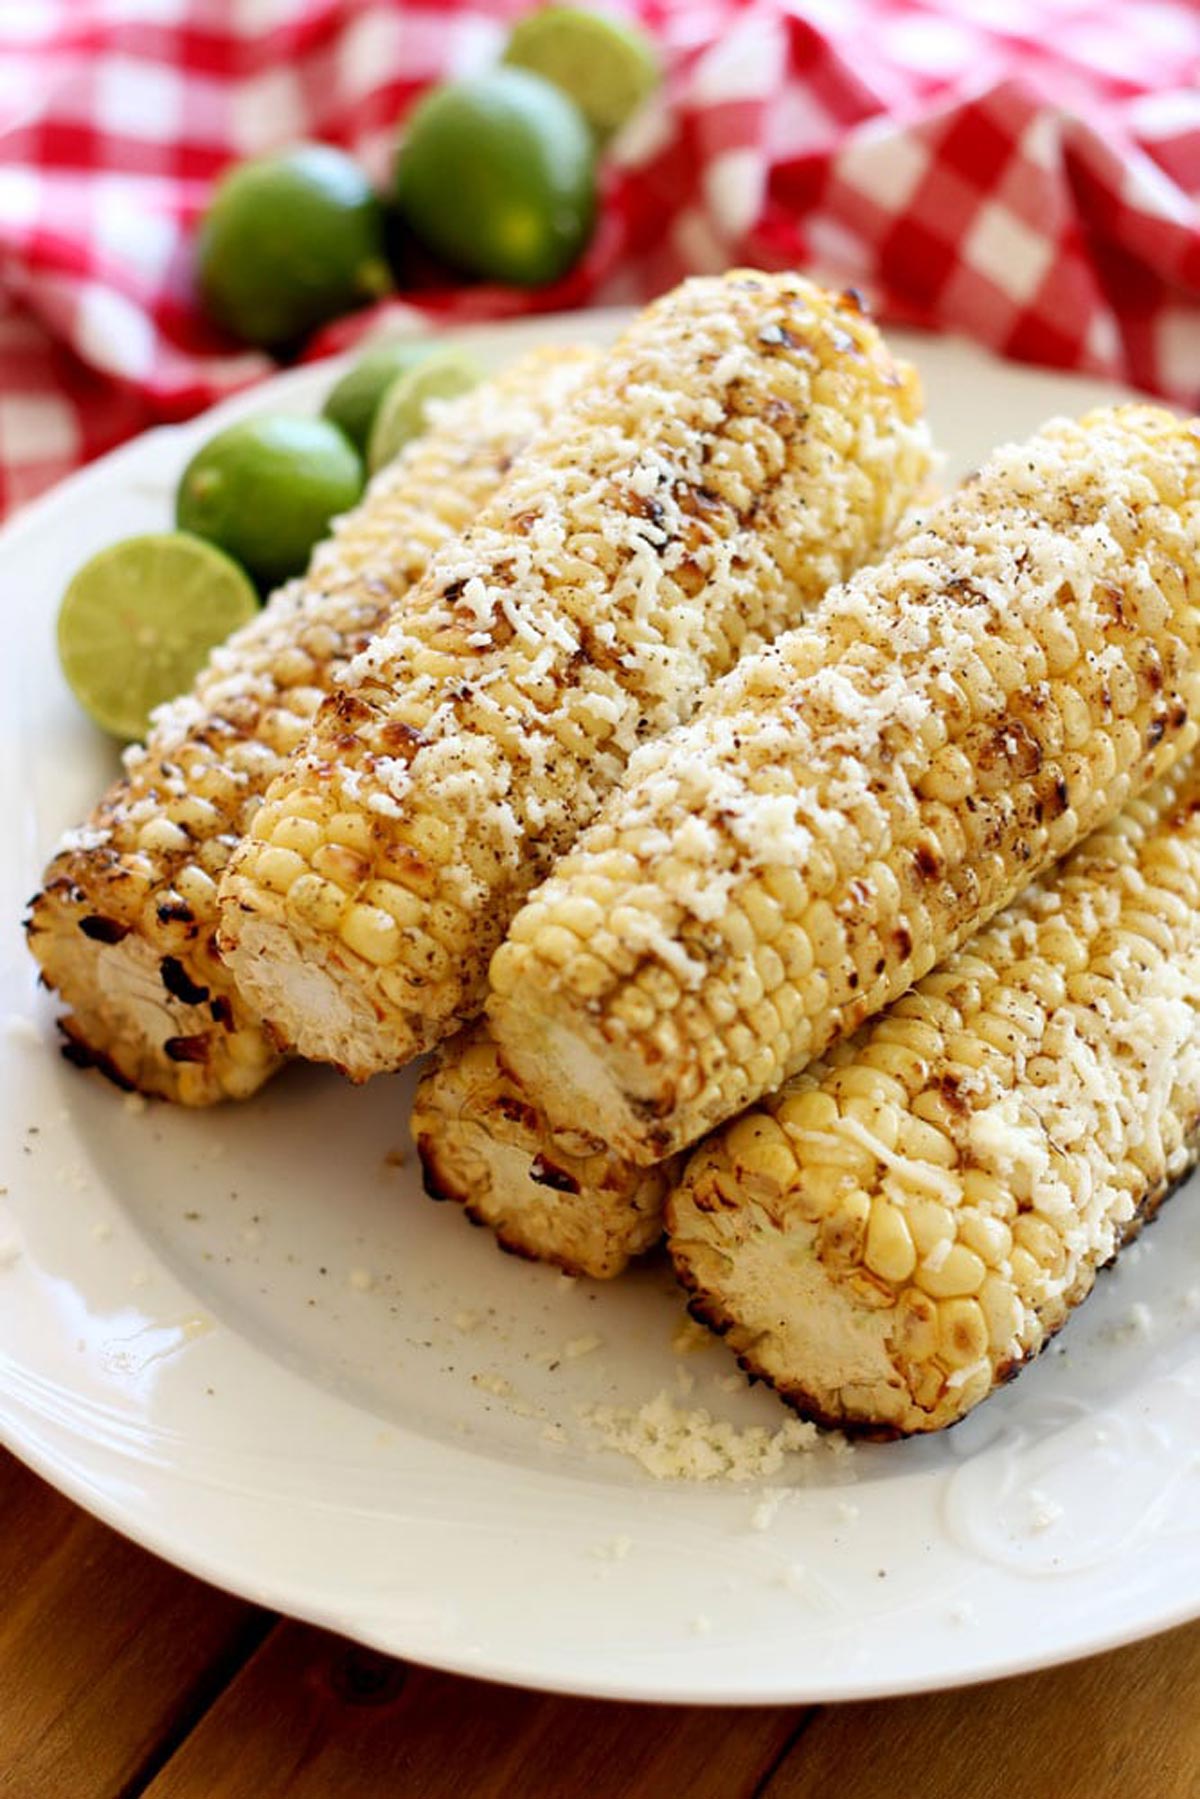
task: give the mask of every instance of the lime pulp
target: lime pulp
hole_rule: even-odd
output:
[[[258,598],[244,572],[221,551],[189,534],[170,532],[132,537],[99,551],[73,576],[61,602],[57,624],[58,652],[64,675],[80,705],[102,729],[127,742],[144,737],[152,709],[189,689],[216,646],[258,613]]]
[[[473,388],[481,378],[481,371],[473,359],[460,350],[449,347],[430,353],[414,367],[398,376],[387,389],[379,404],[368,445],[368,466],[372,475],[392,460],[414,439],[420,436],[428,427],[428,406],[431,401],[453,398]]]

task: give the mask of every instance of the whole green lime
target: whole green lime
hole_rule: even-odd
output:
[[[183,473],[176,496],[177,525],[215,544],[243,565],[264,591],[305,570],[312,547],[327,533],[331,520],[357,503],[365,483],[360,455],[336,426],[324,419],[278,415],[250,419],[221,431],[198,451]]]
[[[436,88],[419,104],[408,123],[396,157],[395,194],[399,208],[416,234],[434,251],[461,270],[488,278],[531,287],[558,278],[575,261],[590,235],[595,215],[595,146],[586,121],[576,104],[553,84],[520,68],[499,67],[481,76]]]
[[[201,224],[197,245],[197,270],[202,300],[213,319],[245,342],[269,348],[295,343],[322,324],[390,291],[391,277],[385,250],[383,209],[361,169],[343,152],[321,144],[302,145],[243,163],[221,177]]]
[[[526,13],[515,23],[503,55],[504,62],[536,72],[559,87],[577,103],[601,143],[608,140],[638,109],[660,81],[660,66],[654,43],[641,30],[627,22],[572,5],[549,4]]]
[[[435,345],[429,340],[410,340],[382,345],[366,351],[332,388],[322,408],[323,415],[339,427],[364,457],[369,437],[383,394],[401,375],[409,372],[430,355]]]

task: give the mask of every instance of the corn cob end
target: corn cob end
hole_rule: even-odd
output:
[[[1042,1318],[1037,1337],[974,1378],[946,1385],[955,1367],[926,1371],[923,1404],[897,1365],[906,1331],[912,1341],[923,1328],[933,1350],[940,1330],[930,1330],[930,1308],[908,1307],[898,1328],[894,1315],[880,1309],[880,1293],[831,1287],[810,1244],[767,1252],[757,1270],[751,1258],[731,1281],[732,1259],[714,1247],[707,1218],[696,1231],[694,1214],[722,1210],[715,1158],[704,1145],[688,1173],[688,1189],[675,1192],[667,1203],[668,1243],[677,1278],[688,1296],[688,1313],[720,1337],[746,1374],[768,1386],[802,1418],[864,1441],[888,1442],[954,1427],[986,1395],[1013,1380],[1046,1349],[1094,1287],[1094,1275],[1109,1267],[1190,1176],[1200,1156],[1200,1134],[1191,1145],[1187,1165],[1147,1195],[1108,1258],[1085,1278],[1083,1290]],[[748,1317],[774,1320],[771,1329],[745,1323]],[[786,1285],[780,1283],[780,1264],[789,1266]]]
[[[174,869],[179,886],[151,882],[137,854],[66,850],[52,863],[45,885],[31,901],[26,922],[27,939],[46,987],[62,995],[68,1006],[57,1022],[66,1042],[63,1053],[78,1066],[94,1068],[121,1087],[193,1107],[250,1096],[283,1060],[227,977],[213,946],[212,885],[197,869]]]
[[[661,1095],[645,1090],[644,1069],[636,1058],[622,1059],[620,1045],[595,1032],[564,1008],[560,1013],[553,988],[547,986],[535,994],[523,988],[518,999],[511,1001],[504,988],[506,946],[502,946],[492,961],[492,987],[487,1010],[489,1025],[502,1047],[503,1058],[515,1081],[538,1095],[538,1102],[552,1124],[568,1128],[579,1119],[579,1096],[585,1096],[589,1131],[618,1156],[646,1168],[659,1164],[676,1148],[668,1130],[658,1127],[656,1115],[663,1108]],[[640,1084],[646,1097],[636,1092]]]
[[[651,1249],[661,1236],[663,1202],[675,1168],[636,1169],[595,1139],[570,1128],[553,1129],[506,1069],[484,1026],[480,1025],[442,1047],[417,1089],[411,1124],[430,1197],[460,1202],[473,1222],[490,1226],[503,1248],[524,1257],[551,1263],[571,1274],[607,1280],[621,1273],[631,1259]]]
[[[249,1005],[258,1011],[270,1031],[296,1055],[329,1062],[350,1081],[363,1083],[382,1067],[398,1068],[429,1046],[420,1036],[420,1021],[378,1002],[370,984],[344,978],[352,957],[331,934],[290,915],[285,928],[269,908],[270,897],[257,887],[252,906],[239,903],[242,881],[235,864],[222,885],[223,922],[218,939]],[[319,1031],[319,1054],[310,1033]],[[280,941],[286,943],[287,955],[279,955]]]

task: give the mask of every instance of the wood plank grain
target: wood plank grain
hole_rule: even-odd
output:
[[[604,1799],[751,1799],[805,1715],[789,1710],[719,1711],[561,1699],[413,1669],[307,1627],[289,1624],[279,1626],[146,1791],[151,1799],[330,1799],[375,1799],[384,1793],[415,1799],[565,1799],[604,1794]]]
[[[853,1795],[853,1799],[894,1799],[897,1794],[919,1794],[922,1799],[996,1799],[996,1795],[1052,1795],[1057,1799],[1191,1799],[1200,1795],[1200,1710],[1194,1702],[1200,1679],[1200,1624],[1193,1624],[1142,1644],[1062,1668],[953,1692],[883,1702],[826,1708],[817,1716],[765,1786],[761,1799],[825,1799],[834,1791]]]
[[[266,1615],[179,1572],[110,1531],[49,1488],[11,1457],[0,1452],[0,1789],[7,1799],[113,1799],[133,1791],[258,1643],[267,1624]]]

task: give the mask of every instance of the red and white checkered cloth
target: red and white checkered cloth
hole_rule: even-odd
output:
[[[482,286],[419,293],[419,304],[452,321],[648,296],[689,272],[740,263],[808,266],[859,283],[886,317],[962,331],[1008,355],[1113,375],[1200,408],[1200,9],[1190,0],[718,0],[630,0],[663,47],[669,78],[658,101],[631,128],[610,166],[602,225],[584,261],[564,282],[535,294]],[[269,362],[220,338],[195,309],[189,246],[215,176],[232,160],[309,135],[349,147],[383,183],[400,118],[427,82],[489,62],[520,0],[33,0],[0,9],[0,514],[27,499],[77,464],[149,424],[182,417],[269,370]],[[326,331],[311,353],[342,346],[377,320],[363,313]]]

